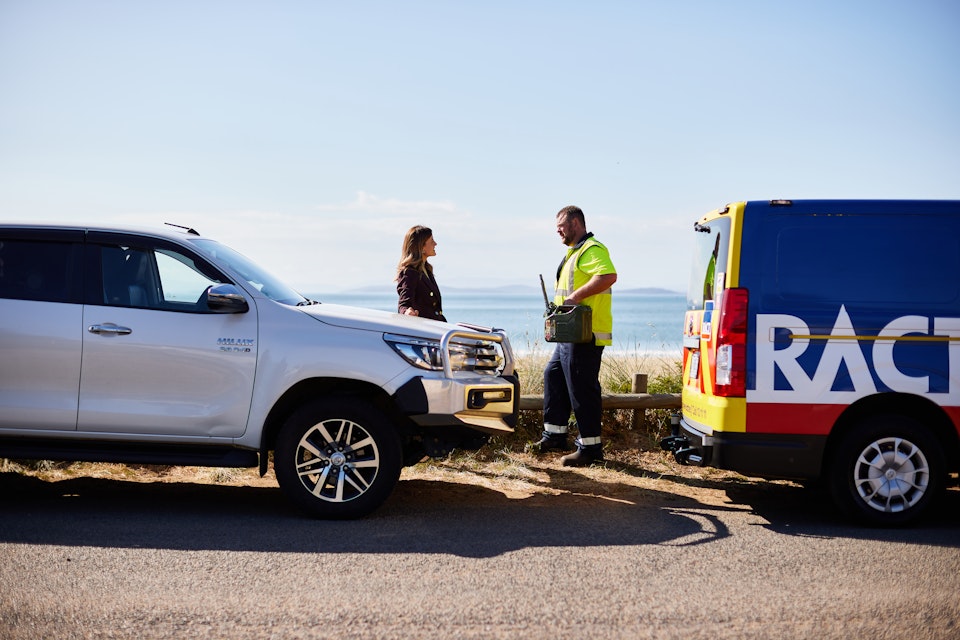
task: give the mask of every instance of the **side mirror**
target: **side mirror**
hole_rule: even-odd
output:
[[[249,305],[243,295],[237,287],[231,284],[220,284],[209,287],[205,293],[207,307],[212,311],[218,313],[244,313],[249,311]]]

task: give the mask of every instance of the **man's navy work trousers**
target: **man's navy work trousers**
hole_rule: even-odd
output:
[[[581,438],[599,438],[601,434],[601,422],[602,408],[599,375],[603,347],[590,343],[558,343],[544,370],[544,424],[567,425],[572,410],[575,417]]]

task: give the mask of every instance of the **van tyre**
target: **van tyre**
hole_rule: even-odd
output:
[[[400,441],[388,419],[374,407],[343,399],[323,399],[306,405],[291,415],[279,432],[274,455],[275,472],[281,489],[298,507],[311,516],[328,519],[346,519],[362,517],[373,511],[388,498],[399,479],[402,458]]]
[[[905,524],[920,517],[936,499],[943,486],[945,464],[941,448],[936,438],[918,422],[905,416],[887,415],[873,417],[861,422],[839,443],[830,471],[830,484],[834,500],[842,511],[867,524],[886,526]]]

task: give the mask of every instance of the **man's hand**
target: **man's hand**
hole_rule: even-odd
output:
[[[585,299],[603,292],[611,288],[617,279],[617,274],[604,274],[602,275],[595,275],[582,286],[574,291],[570,296],[565,299],[564,304],[579,304]]]

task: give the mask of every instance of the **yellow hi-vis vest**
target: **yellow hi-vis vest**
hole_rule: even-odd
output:
[[[568,249],[567,256],[558,273],[555,289],[554,303],[561,306],[567,297],[590,280],[593,274],[585,273],[578,268],[579,259],[585,251],[591,247],[596,246],[606,251],[606,247],[591,237],[579,245]],[[612,290],[608,289],[585,299],[580,303],[592,307],[592,326],[595,341],[598,346],[612,346]]]

